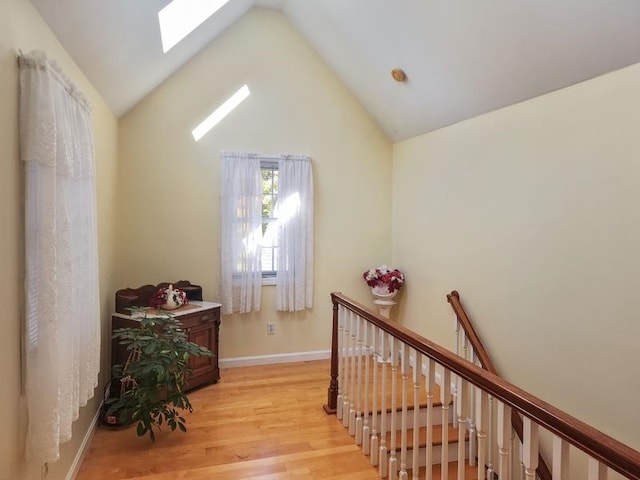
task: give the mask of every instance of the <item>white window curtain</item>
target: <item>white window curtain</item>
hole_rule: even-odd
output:
[[[295,156],[289,155],[281,158],[278,163],[279,173],[279,193],[275,216],[278,218],[279,232],[278,244],[279,248],[278,264],[276,278],[276,310],[293,312],[312,307],[313,299],[314,224],[314,195],[311,159],[306,156]]]
[[[20,86],[20,130],[21,156],[25,164],[25,290],[26,310],[25,347],[25,386],[28,414],[28,426],[25,451],[30,464],[39,466],[59,459],[59,445],[71,438],[73,421],[78,418],[79,410],[92,396],[97,383],[100,361],[100,326],[94,156],[89,104],[83,94],[65,78],[60,69],[41,52],[19,56]]]
[[[221,226],[221,272],[222,314],[243,313],[260,310],[262,273],[261,269],[262,201],[260,158],[255,154],[223,152],[220,192]]]
[[[276,278],[276,310],[293,312],[313,307],[314,219],[314,198],[311,159],[307,156],[285,155],[275,157],[256,154],[233,152],[222,152],[221,195],[221,285],[223,314],[260,311],[262,276],[261,253],[262,227],[262,202],[261,161],[278,162],[278,200],[276,206],[278,256]]]

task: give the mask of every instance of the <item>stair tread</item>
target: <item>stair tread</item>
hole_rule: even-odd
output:
[[[471,466],[465,461],[465,480],[478,480],[478,470],[477,466]],[[458,461],[448,462],[448,478],[453,479],[457,478]],[[441,477],[441,464],[433,465],[432,473],[433,472],[432,478],[436,479]],[[418,469],[418,478],[426,478],[426,467],[423,466]],[[410,473],[409,478],[411,478],[411,474],[413,470],[409,468],[406,470]]]
[[[434,401],[432,405],[433,408],[438,408],[443,406],[442,402],[438,401]],[[427,407],[427,403],[421,403],[418,405],[419,409],[426,409]],[[416,406],[412,405],[408,405],[406,410],[413,412]],[[386,410],[387,413],[390,413],[394,410],[390,407],[387,407]],[[377,413],[380,414],[382,410],[381,408],[377,408]],[[396,408],[396,411],[401,412],[401,408]],[[453,405],[452,399],[449,403],[450,406]]]
[[[433,440],[432,445],[437,446],[442,445],[442,425],[433,425]],[[448,444],[458,444],[458,429],[449,424],[448,425]],[[419,427],[419,443],[418,447],[421,448],[426,446],[426,441],[427,427]],[[407,448],[413,448],[413,429],[407,429]],[[399,429],[396,433],[396,445],[399,450],[401,445],[402,431]],[[386,440],[388,446],[391,440],[391,432],[386,432]],[[468,430],[465,434],[465,439],[468,439]]]

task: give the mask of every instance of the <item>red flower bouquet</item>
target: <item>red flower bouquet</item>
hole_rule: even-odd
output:
[[[385,265],[383,265],[373,269],[369,269],[362,274],[368,286],[374,288],[378,287],[379,288],[386,287],[386,288],[390,294],[398,290],[404,285],[405,281],[404,274],[397,269],[392,269]]]

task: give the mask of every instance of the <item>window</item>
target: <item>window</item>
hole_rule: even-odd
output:
[[[163,52],[166,53],[210,17],[225,5],[230,0],[200,0],[196,1],[188,0],[174,0],[158,12],[158,17],[162,40]]]
[[[311,158],[304,155],[282,155],[275,157],[267,157],[256,154],[237,152],[222,152],[220,196],[221,227],[220,274],[223,314],[259,311],[261,302],[261,285],[276,284],[276,310],[281,311],[297,311],[312,307],[313,295],[313,272],[314,250],[313,206],[314,202]]]
[[[41,465],[58,460],[61,444],[71,439],[73,422],[78,416],[80,407],[93,397],[100,370],[100,340],[101,322],[96,204],[96,180],[91,111],[84,95],[43,52],[33,52],[28,55],[19,55],[20,87],[20,117],[19,134],[25,175],[24,202],[24,280],[26,292],[24,354],[26,411],[29,419],[25,441],[25,452],[30,464]]]
[[[276,215],[276,207],[278,199],[278,165],[277,161],[273,161],[261,160],[262,202],[262,231],[261,254],[261,261],[262,279],[273,280],[262,283],[275,283],[278,260],[278,219]]]

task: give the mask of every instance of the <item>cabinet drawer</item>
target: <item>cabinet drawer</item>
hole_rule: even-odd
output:
[[[185,329],[193,328],[199,325],[210,324],[214,323],[217,320],[219,320],[219,309],[214,309],[201,312],[196,312],[191,314],[185,315],[178,317],[178,319],[182,324]]]

